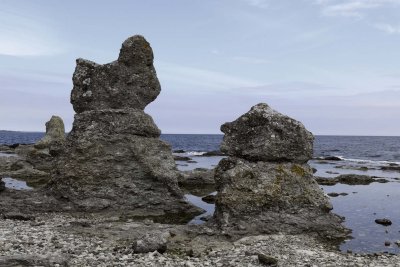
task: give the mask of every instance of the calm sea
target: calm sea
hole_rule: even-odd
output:
[[[350,160],[363,160],[378,161],[400,162],[400,137],[366,136],[316,136],[314,144],[314,157],[327,156],[338,156]],[[171,144],[173,150],[183,150],[189,152],[203,152],[220,150],[218,149],[224,135],[186,134],[162,134],[161,139]],[[0,144],[13,144],[17,143],[28,144],[34,143],[43,137],[44,133],[38,132],[27,132],[5,131],[0,131]]]

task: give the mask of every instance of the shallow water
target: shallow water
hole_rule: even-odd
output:
[[[9,177],[4,177],[6,178],[2,178],[2,180],[5,184],[5,187],[8,188],[16,190],[32,190],[33,188],[28,186],[26,182],[24,181],[17,180]]]

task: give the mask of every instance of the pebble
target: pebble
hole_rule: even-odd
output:
[[[325,248],[325,246],[312,237],[305,235],[287,235],[281,234],[246,237],[235,242],[230,246],[213,247],[212,251],[207,250],[193,257],[175,254],[167,252],[163,254],[152,252],[144,254],[133,254],[129,248],[115,250],[116,244],[111,242],[110,238],[101,234],[102,228],[96,228],[99,223],[96,218],[92,221],[88,220],[91,226],[85,228],[85,235],[78,234],[73,231],[66,231],[61,225],[65,226],[76,219],[68,215],[50,214],[36,219],[41,224],[34,224],[30,221],[10,220],[0,219],[0,264],[2,257],[21,257],[25,255],[32,257],[43,257],[48,262],[43,266],[143,266],[188,267],[217,266],[229,266],[233,267],[246,266],[251,267],[260,266],[260,255],[273,258],[282,266],[397,266],[400,261],[400,256],[380,253],[376,256],[353,254],[344,254],[338,251],[333,251]],[[394,243],[400,246],[400,240]],[[118,247],[125,247],[121,242]],[[110,228],[115,227],[110,222]],[[46,256],[40,256],[45,252]],[[150,224],[145,226],[151,228]]]

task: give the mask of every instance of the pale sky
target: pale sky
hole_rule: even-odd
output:
[[[131,35],[141,34],[151,43],[155,57],[155,66],[162,88],[161,95],[144,110],[152,116],[163,133],[219,133],[220,125],[227,121],[232,121],[258,103],[265,102],[277,110],[303,122],[315,134],[366,135],[400,135],[400,0],[165,0],[127,1],[71,0],[65,1],[43,0],[0,0],[0,130],[44,131],[44,124],[53,114],[63,117],[68,132],[71,128],[74,112],[69,102],[75,59],[81,57],[103,64],[116,60],[122,42]]]

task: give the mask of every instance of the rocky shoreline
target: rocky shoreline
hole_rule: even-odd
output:
[[[308,163],[312,157],[314,136],[299,122],[274,110],[264,103],[258,104],[234,121],[221,125],[221,131],[225,134],[220,151],[213,151],[203,156],[224,156],[214,170],[200,169],[183,172],[179,171],[175,161],[195,161],[173,154],[170,145],[160,139],[161,132],[150,116],[143,109],[157,97],[161,89],[153,64],[153,53],[149,43],[141,36],[132,36],[123,43],[117,60],[103,65],[79,58],[73,77],[74,86],[71,96],[71,102],[76,112],[72,130],[65,138],[62,119],[54,115],[46,125],[46,136],[34,145],[2,146],[0,150],[5,156],[0,156],[0,174],[2,178],[10,177],[26,181],[31,190],[16,190],[5,186],[4,180],[0,185],[0,266],[261,266],[397,266],[399,255],[362,255],[338,252],[338,246],[351,232],[342,224],[343,218],[332,212],[332,205],[318,184]],[[186,224],[204,211],[183,197],[186,191],[203,195],[203,189],[213,193],[202,200],[215,204],[215,212],[201,225]],[[353,184],[366,184],[386,181],[364,176],[340,176],[330,181],[319,179],[320,184],[331,182]]]
[[[281,234],[249,236],[233,241],[205,226],[191,226],[191,231],[188,226],[180,225],[169,225],[157,224],[152,222],[122,221],[114,217],[102,217],[94,215],[75,216],[70,214],[60,214],[55,213],[38,215],[34,220],[18,220],[0,219],[0,266],[161,266],[180,266],[184,267],[201,266],[263,266],[258,257],[259,253],[276,259],[279,266],[397,266],[400,261],[400,256],[384,254],[364,255],[339,252],[333,248],[308,235],[287,235]],[[165,234],[173,237],[166,244],[169,249],[163,253],[156,251],[137,254],[132,247],[133,243],[141,238],[143,232],[154,232],[159,235]],[[198,236],[193,239],[193,232],[197,232]]]

